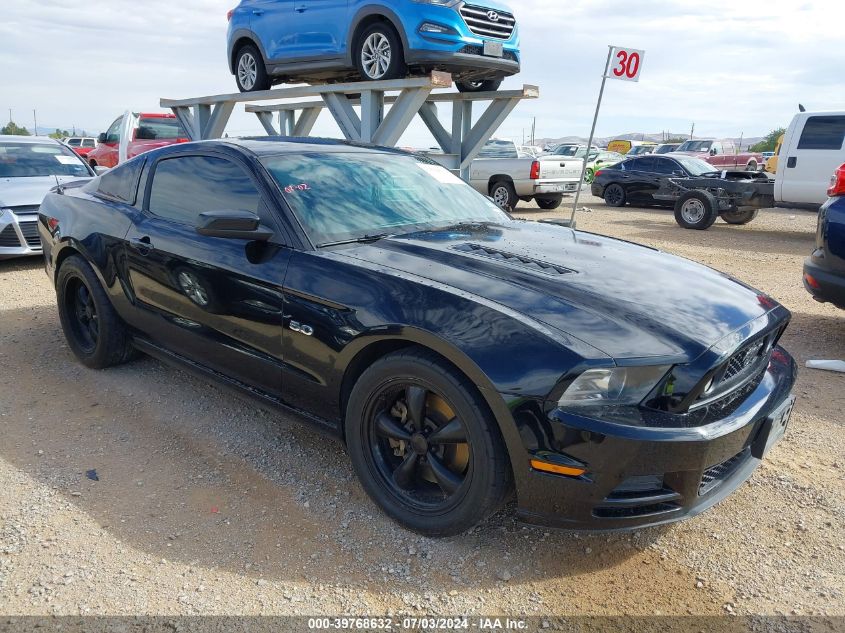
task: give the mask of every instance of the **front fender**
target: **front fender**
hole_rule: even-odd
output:
[[[371,4],[363,7],[358,10],[352,20],[347,35],[346,60],[347,66],[354,67],[354,37],[361,23],[367,18],[373,16],[380,16],[386,18],[392,25],[399,35],[403,46],[403,50],[406,55],[409,49],[409,42],[402,21],[397,13],[382,4]]]

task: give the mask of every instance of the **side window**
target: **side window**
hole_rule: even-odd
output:
[[[720,155],[724,153],[722,144],[718,142],[712,144],[711,148],[711,152],[715,152],[715,155]]]
[[[135,203],[140,172],[145,160],[141,159],[127,162],[110,170],[99,177],[99,183],[97,189],[98,194],[130,205]]]
[[[653,171],[660,174],[671,175],[676,168],[673,162],[665,159],[657,158],[652,159],[653,165]]]
[[[106,133],[106,142],[111,143],[116,143],[120,141],[120,131],[123,117],[121,116],[113,122],[109,128]]]
[[[634,161],[633,169],[643,172],[654,172],[655,170],[654,159],[649,156],[644,156],[646,157],[639,158]]]
[[[81,139],[77,138],[70,138],[72,139],[68,139],[67,144],[72,147],[76,147],[80,146],[81,142]]]
[[[799,140],[798,149],[823,150],[838,150],[842,148],[845,137],[845,116],[811,116],[807,120]]]
[[[148,206],[149,211],[162,218],[185,224],[196,225],[200,212],[219,210],[242,210],[257,213],[260,201],[260,194],[250,178],[242,168],[226,159],[206,156],[184,156],[162,159],[155,165]]]

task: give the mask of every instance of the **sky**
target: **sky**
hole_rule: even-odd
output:
[[[695,136],[754,137],[788,124],[801,102],[810,110],[845,109],[845,49],[841,42],[841,26],[845,20],[845,3],[840,0],[705,0],[508,0],[521,26],[523,72],[506,80],[503,90],[529,84],[540,86],[540,99],[521,103],[496,134],[520,142],[536,116],[538,137],[588,136],[609,44],[646,50],[640,82],[608,81],[597,129],[598,137],[631,132],[688,132],[695,122]],[[226,64],[226,13],[235,0],[4,0],[0,30],[0,121],[7,121],[9,108],[16,122],[31,128],[36,108],[39,127],[83,128],[100,133],[125,110],[159,111],[159,98],[183,98],[236,91],[235,81]],[[258,120],[238,105],[227,129],[229,135],[262,134]],[[427,147],[434,141],[417,119],[399,144]],[[329,113],[323,112],[313,134],[341,136]]]

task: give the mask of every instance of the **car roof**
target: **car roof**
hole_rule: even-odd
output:
[[[336,152],[353,153],[363,153],[410,154],[402,150],[343,140],[322,138],[308,138],[269,136],[267,137],[249,137],[220,139],[196,142],[188,145],[206,146],[223,145],[234,146],[250,152],[258,156],[274,155],[292,153],[298,154],[309,152],[332,153]],[[186,144],[169,146],[173,148],[186,148]]]
[[[7,135],[0,135],[0,142],[12,142],[21,143],[42,144],[46,143],[53,144],[59,144],[59,141],[48,137],[38,136],[29,136]]]

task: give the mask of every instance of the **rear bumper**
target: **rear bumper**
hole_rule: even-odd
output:
[[[533,186],[535,187],[533,193],[536,195],[555,195],[567,193],[574,193],[578,187],[578,182],[539,182]]]
[[[827,269],[815,262],[812,258],[808,258],[803,265],[805,289],[819,302],[829,302],[845,310],[845,275]],[[807,275],[810,275],[818,287],[813,286],[808,282]]]
[[[586,466],[588,474],[575,478],[531,470],[519,492],[519,516],[524,522],[573,530],[622,531],[673,522],[696,516],[730,494],[748,478],[759,463],[768,434],[771,414],[788,401],[797,371],[794,360],[781,348],[776,348],[769,366],[758,386],[734,412],[725,418],[701,427],[685,428],[646,428],[620,425],[586,418],[555,409],[547,417],[545,432],[552,434],[554,445],[563,453]]]
[[[0,259],[6,259],[15,257],[41,255],[42,249],[41,243],[37,228],[37,216],[32,214],[23,214],[19,215],[9,210],[2,210],[0,214]]]

